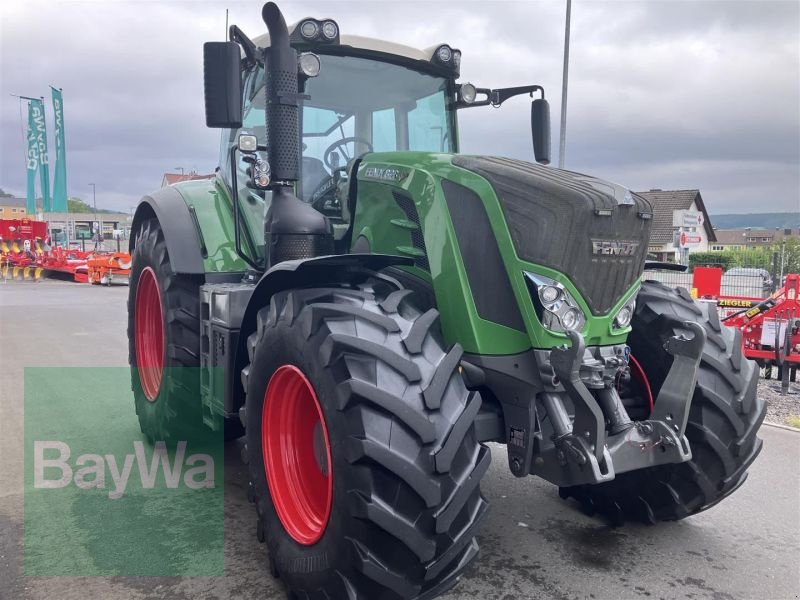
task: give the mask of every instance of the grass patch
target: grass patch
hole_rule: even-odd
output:
[[[787,417],[786,422],[787,425],[797,428],[800,428],[800,416],[793,416],[795,415]]]

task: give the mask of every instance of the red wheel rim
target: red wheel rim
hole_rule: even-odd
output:
[[[164,332],[162,307],[159,286],[154,272],[151,267],[145,267],[140,275],[136,289],[134,321],[135,337],[136,364],[142,389],[147,399],[152,402],[157,398],[162,380],[164,359]]]
[[[316,543],[323,535],[330,517],[332,500],[331,450],[326,426],[321,407],[311,384],[302,372],[294,365],[282,365],[271,377],[264,398],[261,427],[263,460],[270,493],[278,516],[287,533],[299,544],[308,545]]]
[[[638,381],[644,392],[648,405],[649,413],[652,413],[654,406],[654,400],[649,380],[643,368],[632,354],[629,357],[629,364],[632,377]]]

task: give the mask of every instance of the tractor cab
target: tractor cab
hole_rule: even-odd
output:
[[[337,251],[348,250],[337,243],[349,232],[352,216],[348,202],[353,168],[366,153],[411,152],[454,154],[459,151],[456,111],[464,107],[498,105],[514,95],[543,91],[538,85],[499,90],[479,89],[469,83],[455,83],[460,74],[461,52],[444,43],[421,50],[400,44],[365,37],[340,34],[336,21],[305,18],[287,28],[289,44],[296,58],[297,92],[283,92],[296,105],[299,132],[299,159],[292,188],[296,197],[329,219]],[[266,241],[261,215],[270,208],[273,176],[260,186],[257,180],[271,164],[268,148],[268,105],[275,92],[269,92],[270,54],[274,54],[269,33],[251,40],[236,25],[230,28],[230,42],[212,44],[242,47],[240,56],[233,55],[215,71],[206,70],[206,90],[233,80],[236,72],[241,74],[241,109],[231,122],[230,115],[222,115],[227,126],[222,134],[220,176],[237,198],[247,231],[242,234],[244,250],[255,266],[266,267]],[[533,125],[537,161],[549,163],[549,111],[543,98],[534,101]],[[255,136],[256,155],[239,147],[240,136]],[[214,110],[214,100],[207,97],[207,109]],[[262,165],[261,173],[254,168],[255,159]],[[215,115],[208,114],[210,126]]]
[[[356,44],[357,55],[314,53],[300,54],[301,88],[299,107],[301,154],[296,191],[297,196],[338,223],[347,221],[345,197],[349,172],[357,159],[369,152],[420,151],[455,153],[458,149],[455,109],[457,89],[450,74],[421,60],[427,54],[405,46],[391,45],[393,50],[405,52],[402,56],[384,54],[385,43],[376,40],[344,37],[342,42]],[[265,73],[264,65],[257,63],[244,72],[242,128],[227,130],[223,135],[222,157],[227,159],[241,134],[253,134],[261,145],[267,144]],[[250,186],[246,156],[239,154],[235,167],[241,201],[269,196]],[[233,172],[228,165],[221,171],[229,182]],[[255,44],[269,44],[268,36],[255,39]]]

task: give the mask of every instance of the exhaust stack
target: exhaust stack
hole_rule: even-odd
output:
[[[328,219],[308,204],[295,197],[294,186],[299,177],[300,156],[299,103],[297,52],[290,46],[288,29],[283,15],[275,3],[267,2],[262,9],[262,16],[270,36],[270,44],[266,58],[267,79],[266,86],[266,124],[269,160],[272,180],[272,201],[265,217],[265,238],[267,242],[269,267],[287,260],[310,258],[333,253],[333,237]]]
[[[299,142],[297,52],[290,46],[288,29],[284,18],[278,6],[272,2],[267,2],[262,9],[262,17],[267,27],[270,38],[270,47],[267,54],[267,83],[266,87],[267,99],[266,121],[269,155],[273,181],[297,181],[299,168]]]

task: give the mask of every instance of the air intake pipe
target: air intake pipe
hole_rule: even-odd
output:
[[[294,193],[294,186],[299,177],[300,156],[299,103],[300,98],[298,80],[297,52],[290,46],[288,29],[283,15],[275,3],[267,2],[262,9],[262,16],[270,35],[270,44],[266,56],[266,124],[268,156],[271,170],[272,186],[272,200],[265,218],[265,239],[268,245],[268,267],[286,260],[309,258],[333,252],[333,239],[330,225],[326,217],[296,197]]]

